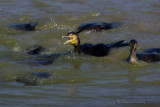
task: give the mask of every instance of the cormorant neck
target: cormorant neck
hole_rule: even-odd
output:
[[[129,61],[132,63],[137,63],[137,59],[138,60],[136,56],[136,49],[132,50],[133,49],[130,50]]]
[[[81,51],[80,46],[80,41],[78,37],[77,43],[73,45],[74,47],[74,52],[79,53],[80,55]]]
[[[136,55],[136,50],[132,51],[132,50],[131,48],[129,57],[137,56]]]
[[[80,48],[80,44],[76,45],[74,45],[74,52],[79,53],[80,55],[81,51]]]

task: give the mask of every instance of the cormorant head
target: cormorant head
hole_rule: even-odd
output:
[[[68,43],[72,45],[79,45],[80,43],[80,41],[77,33],[73,32],[68,33],[66,36],[62,36],[62,40],[63,38],[67,38],[69,39],[65,42],[64,43],[64,44],[68,44]]]
[[[130,40],[129,45],[131,48],[131,54],[135,52],[137,47],[137,41],[135,39],[131,39],[133,40]]]

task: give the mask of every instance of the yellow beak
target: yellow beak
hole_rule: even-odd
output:
[[[67,36],[62,36],[62,40],[63,38],[67,38],[70,39],[65,42],[64,41],[64,45],[69,43],[73,43],[72,42],[73,37]]]

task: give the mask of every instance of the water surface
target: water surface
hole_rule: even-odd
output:
[[[112,50],[109,56],[99,58],[85,55],[71,55],[58,58],[53,64],[44,66],[38,66],[24,61],[28,56],[23,52],[26,48],[32,45],[40,45],[48,49],[43,53],[45,54],[66,52],[73,49],[73,47],[69,45],[64,46],[61,36],[66,34],[70,31],[74,31],[81,23],[98,22],[122,22],[125,24],[116,29],[100,32],[99,33],[95,32],[85,31],[80,34],[81,43],[109,43],[124,39],[123,40],[128,41],[134,38],[139,42],[138,47],[139,51],[147,48],[158,47],[160,46],[160,29],[160,4],[159,0],[133,0],[135,1],[127,0],[91,0],[93,1],[86,0],[46,0],[0,0],[0,7],[0,51],[0,106],[59,106],[94,106],[98,105],[105,106],[116,106],[126,107],[130,106],[143,107],[160,106],[160,92],[159,94],[160,86],[160,64],[159,62],[147,64],[148,63],[142,63],[139,65],[130,64],[124,61],[129,54],[129,49],[128,47]],[[38,24],[35,32],[24,32],[8,30],[5,26],[10,23],[30,22],[35,20]],[[52,74],[51,78],[37,78],[32,75],[32,72],[44,72]],[[32,82],[36,81],[37,85],[35,86],[30,86],[16,82],[16,78],[23,78]]]

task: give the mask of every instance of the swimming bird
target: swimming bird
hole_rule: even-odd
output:
[[[45,50],[45,48],[39,45],[35,45],[28,47],[25,51],[25,53],[30,56],[28,58],[27,60],[29,64],[30,63],[34,65],[34,64],[47,65],[51,64],[58,58],[65,55],[69,55],[71,52],[72,51],[61,53],[57,53],[45,54],[41,54],[41,52]]]
[[[10,80],[14,81],[18,83],[23,83],[24,85],[31,86],[35,86],[40,84],[40,80],[45,78],[46,79],[51,77],[53,76],[49,73],[45,72],[31,72],[31,75],[20,76],[16,76],[16,79],[15,77],[10,79]]]
[[[58,53],[46,54],[42,55],[44,54],[40,55],[33,55],[29,57],[29,61],[34,62],[32,63],[36,63],[42,65],[47,65],[51,64],[57,59],[60,57],[67,55],[68,55],[72,52],[70,51],[68,52],[62,53]]]
[[[153,62],[160,61],[160,55],[159,54],[149,53],[136,53],[137,47],[137,40],[133,39],[132,40],[131,39],[129,43],[130,49],[130,54],[128,58],[127,57],[127,61],[131,62],[132,63],[138,63],[138,60],[141,60],[147,62]]]
[[[30,55],[37,55],[41,54],[41,51],[42,53],[45,49],[45,48],[39,45],[33,45],[25,49],[25,53],[29,54]]]
[[[68,40],[63,44],[68,44],[68,43],[74,46],[74,52],[76,53],[80,53],[78,54],[83,53],[89,55],[98,57],[102,57],[108,55],[110,50],[113,48],[117,47],[123,43],[125,41],[123,40],[112,43],[106,44],[103,43],[95,44],[86,43],[81,45],[80,43],[80,39],[78,35],[78,33],[72,32],[71,32],[66,35],[68,36],[62,36],[62,38],[68,38]]]
[[[9,29],[10,28],[15,29],[15,30],[28,31],[34,31],[37,24],[36,22],[27,22],[25,23],[11,23],[7,25]]]
[[[149,49],[145,49],[144,52],[149,53],[155,53],[160,54],[160,48],[151,48]]]
[[[97,23],[86,23],[82,24],[77,28],[77,32],[75,33],[79,33],[86,30],[95,30],[96,31],[107,30],[115,28],[123,24],[119,22],[113,22],[109,23],[103,22],[99,22]]]

